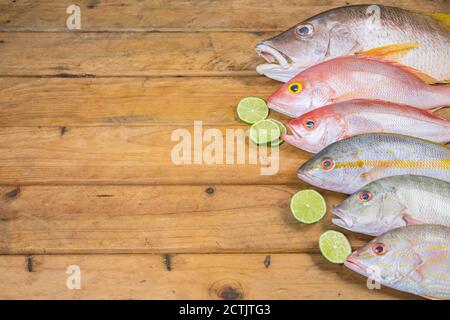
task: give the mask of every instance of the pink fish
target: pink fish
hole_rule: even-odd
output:
[[[358,99],[325,106],[308,112],[287,124],[293,135],[284,135],[282,139],[299,148],[315,154],[332,143],[353,136],[366,133],[381,132],[403,134],[444,144],[450,141],[450,122],[445,119],[435,115],[428,111],[412,107],[379,100],[370,100]]]
[[[307,112],[326,105],[354,99],[377,99],[408,105],[422,109],[433,109],[450,105],[450,85],[446,84],[436,85],[430,85],[434,80],[418,71],[394,62],[387,61],[360,55],[362,56],[352,56],[340,57],[320,63],[301,72],[285,84],[268,99],[268,105],[272,109],[292,117],[297,117]]]

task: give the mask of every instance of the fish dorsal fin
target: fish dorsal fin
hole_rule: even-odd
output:
[[[367,57],[396,62],[398,62],[410,51],[420,46],[415,43],[403,43],[401,44],[393,44],[382,46],[367,50],[358,52],[356,53],[357,55]]]
[[[444,28],[447,32],[450,32],[450,14],[444,13],[434,13],[436,14],[431,14],[431,17],[439,22]]]
[[[439,81],[428,74],[426,73],[411,67],[403,65],[398,64],[402,69],[413,74],[419,78],[424,82],[428,84],[435,84],[439,83]]]

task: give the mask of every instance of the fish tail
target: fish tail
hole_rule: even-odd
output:
[[[430,85],[427,88],[427,107],[424,108],[427,109],[431,112],[435,112],[443,108],[450,107],[450,84],[445,84],[440,83],[436,84]]]
[[[447,32],[450,32],[450,14],[444,13],[436,13],[431,15],[433,19],[437,20],[444,28]]]

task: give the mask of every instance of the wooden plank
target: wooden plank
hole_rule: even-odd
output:
[[[251,95],[265,99],[279,87],[279,83],[264,77],[222,77],[152,78],[119,78],[3,78],[0,85],[0,126],[113,126],[117,125],[136,126],[159,124],[164,125],[192,125],[194,120],[202,120],[204,125],[234,125],[238,123],[235,117],[235,106],[241,98]],[[440,110],[438,114],[450,119],[450,108]],[[288,122],[288,118],[272,111],[271,116]]]
[[[264,186],[204,186],[44,186],[0,187],[0,254],[72,253],[189,252],[318,252],[317,241],[321,233],[331,228],[337,229],[331,222],[331,212],[322,222],[312,225],[303,225],[294,219],[289,208],[291,196],[301,188],[297,186],[269,185]],[[337,193],[323,192],[329,209],[341,202],[346,196]],[[342,231],[347,234],[354,248],[364,245],[371,237]]]
[[[81,7],[81,27],[83,31],[132,31],[136,32],[153,31],[215,31],[219,30],[236,31],[278,31],[283,30],[315,14],[339,6],[362,2],[351,0],[275,0],[269,1],[247,0],[187,0],[144,1],[134,0],[125,2],[117,0],[80,0],[76,2]],[[66,31],[66,8],[75,2],[69,0],[56,1],[48,0],[35,1],[31,0],[13,1],[9,0],[0,0],[0,31]],[[448,0],[400,0],[395,2],[396,6],[428,12],[435,12],[448,10]],[[379,4],[393,5],[393,1],[385,0],[378,0]]]
[[[310,158],[310,154],[285,143],[279,149],[279,158],[275,149],[268,148],[266,157],[264,150],[260,150],[258,163],[250,163],[252,153],[248,143],[242,143],[243,151],[234,142],[234,150],[228,149],[226,133],[230,136],[238,130],[244,131],[249,127],[245,126],[213,127],[204,125],[199,134],[213,128],[218,134],[217,143],[211,142],[196,143],[202,141],[192,127],[156,126],[141,127],[63,127],[59,128],[39,127],[8,127],[0,128],[0,183],[10,185],[37,184],[178,184],[186,185],[223,184],[294,184],[300,186],[306,185],[295,177],[298,167]],[[172,141],[172,134],[181,132],[176,130],[182,130],[186,137],[179,140]],[[182,162],[179,158],[181,144],[185,145],[186,162]],[[214,158],[210,157],[213,144],[218,147]],[[237,162],[237,153],[242,154],[243,164]],[[207,160],[220,161],[208,163]]]
[[[7,76],[15,75],[26,76],[32,75],[45,76],[49,75],[67,77],[76,76],[173,76],[256,75],[255,66],[262,61],[256,54],[254,50],[255,44],[274,33],[232,33],[226,32],[194,33],[35,33],[31,32],[19,33],[0,32],[0,75]]]
[[[51,255],[26,257],[22,256],[0,256],[0,299],[7,299],[371,299],[418,299],[418,297],[400,292],[382,286],[381,290],[367,290],[365,279],[344,267],[326,262],[320,255],[296,254],[254,254],[208,255],[175,255],[169,256],[145,255]],[[69,290],[66,285],[68,275],[66,271],[70,265],[78,266],[81,273],[81,289]]]
[[[194,164],[194,158],[197,152],[206,159],[208,143],[204,142],[202,146],[195,144],[193,127],[158,126],[158,125],[143,127],[64,127],[60,128],[36,127],[10,127],[0,128],[0,183],[17,185],[28,184],[186,184],[280,184],[292,183],[304,186],[295,176],[296,169],[311,156],[307,153],[284,143],[279,150],[280,162],[267,163],[263,151],[257,164],[250,164],[250,151],[248,141],[244,145],[246,151],[242,153],[246,164],[237,164],[236,155],[240,149],[235,145],[234,152],[226,149],[226,130],[246,130],[248,126],[209,127],[203,126],[203,134],[208,129],[218,129],[224,142],[218,144],[224,150],[217,150],[217,157],[224,164],[208,164],[205,159],[201,164]],[[185,139],[192,145],[186,150],[191,150],[190,163],[177,165],[172,159],[172,153],[179,154],[175,147],[180,144],[180,140],[172,141],[172,134],[179,129],[189,136]],[[233,163],[225,164],[227,152]],[[277,175],[266,175],[269,170]],[[269,148],[268,155],[274,150]]]
[[[93,126],[167,124],[178,125],[192,125],[194,120],[202,120],[204,124],[219,125],[230,125],[238,123],[235,118],[235,108],[240,99],[250,95],[266,98],[279,87],[279,83],[264,77],[218,77],[156,78],[120,78],[3,78],[0,82],[0,126]]]

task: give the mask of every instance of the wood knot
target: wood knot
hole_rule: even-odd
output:
[[[63,136],[68,130],[69,129],[65,126],[61,126],[60,128],[59,126],[60,135]]]
[[[21,191],[20,187],[17,187],[12,190],[6,193],[5,193],[3,197],[5,201],[9,201],[14,199],[18,197],[21,192]]]
[[[28,273],[29,272],[33,272],[33,258],[32,256],[28,256],[26,260],[26,265]]]
[[[163,260],[163,262],[165,266],[167,271],[172,271],[172,258],[170,254],[165,254]]]
[[[205,189],[205,192],[209,195],[210,195],[214,194],[215,190],[214,187],[209,187]]]
[[[264,260],[264,265],[267,270],[270,266],[271,262],[271,256],[269,255],[267,255]]]
[[[220,280],[213,283],[209,290],[209,295],[214,298],[218,298],[224,300],[239,300],[243,299],[244,295],[243,293],[243,289],[240,283],[234,280]]]

